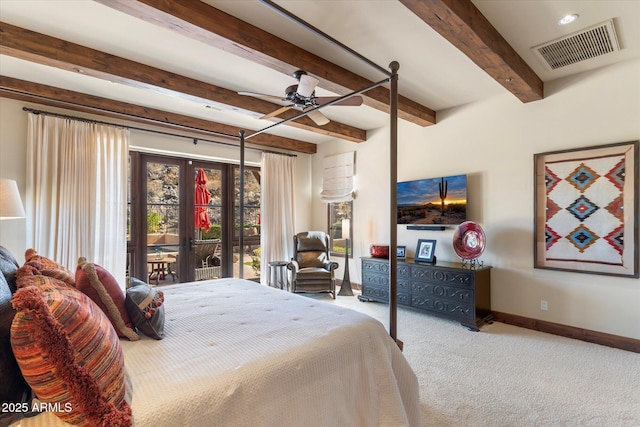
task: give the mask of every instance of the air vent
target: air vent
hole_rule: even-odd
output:
[[[620,50],[617,37],[615,31],[613,20],[608,21],[555,40],[533,47],[533,50],[550,69],[554,70],[603,55]]]

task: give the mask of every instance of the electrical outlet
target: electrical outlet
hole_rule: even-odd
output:
[[[548,309],[548,301],[544,300],[541,300],[540,303],[540,309],[543,311],[547,311]]]

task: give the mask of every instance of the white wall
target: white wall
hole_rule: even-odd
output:
[[[16,180],[23,199],[25,194],[26,178],[25,174],[26,168],[27,114],[21,108],[26,107],[127,125],[126,121],[107,118],[4,98],[0,98],[0,177]],[[194,159],[201,159],[239,164],[239,148],[208,143],[203,141],[194,146],[192,140],[136,130],[131,130],[131,148],[138,151],[152,152],[168,155],[174,155]],[[298,201],[296,211],[296,226],[306,230],[310,227],[311,169],[311,155],[298,154],[296,159],[296,200]],[[26,223],[24,219],[0,220],[0,245],[4,246],[12,252],[19,262],[24,262],[24,252],[28,248]],[[259,151],[248,149],[244,157],[247,164],[259,166],[261,155]],[[133,126],[141,127],[135,124],[128,123]]]
[[[16,180],[24,204],[26,160],[26,140],[27,124],[26,113],[22,111],[22,105],[14,102],[6,102],[5,98],[0,98],[0,178]],[[24,253],[26,249],[26,221],[22,219],[12,219],[10,220],[0,220],[0,244],[8,249],[16,258],[20,262],[24,261]]]
[[[538,153],[640,139],[640,61],[633,61],[546,84],[545,100],[524,104],[508,93],[480,102],[438,113],[438,125],[422,128],[400,120],[399,127],[398,181],[468,173],[469,219],[480,223],[487,235],[487,248],[480,259],[492,267],[492,310],[633,338],[640,339],[640,281],[636,279],[533,269],[533,154]],[[370,243],[388,243],[389,233],[388,190],[388,128],[371,132],[367,141],[359,144],[336,142],[322,145],[313,161],[314,227],[326,227],[326,206],[323,210],[317,197],[321,183],[322,158],[327,155],[356,150],[358,191],[354,206],[354,262],[350,263],[350,275],[353,282],[361,282],[360,256],[367,256]],[[398,225],[398,244],[405,246],[412,257],[419,237],[437,239],[436,257],[442,260],[458,260],[452,248],[452,231],[411,231]],[[540,311],[540,299],[548,300],[548,311]]]

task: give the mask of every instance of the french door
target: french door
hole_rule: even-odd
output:
[[[153,284],[177,283],[225,277],[238,277],[241,269],[245,278],[251,278],[259,274],[259,220],[260,216],[259,187],[259,169],[251,168],[245,173],[245,189],[250,188],[249,197],[245,196],[245,252],[240,263],[238,242],[239,238],[239,202],[238,193],[239,175],[237,166],[220,163],[198,161],[133,152],[130,156],[130,178],[128,259],[130,275]]]

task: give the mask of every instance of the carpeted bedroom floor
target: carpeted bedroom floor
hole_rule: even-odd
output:
[[[404,342],[404,354],[416,373],[420,386],[423,426],[444,427],[496,426],[505,427],[547,427],[570,426],[593,427],[640,427],[640,354],[543,333],[496,322],[482,327],[479,333],[472,332],[457,323],[405,308],[398,307],[397,337]],[[339,296],[334,301],[328,294],[306,295],[316,299],[357,310],[380,320],[388,330],[389,320],[388,305],[361,302],[355,297]]]

